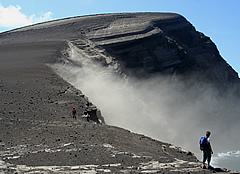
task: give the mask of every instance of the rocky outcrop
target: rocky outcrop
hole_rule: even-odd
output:
[[[173,14],[168,14],[148,13],[146,14],[129,14],[110,23],[108,27],[95,30],[86,33],[87,38],[104,49],[121,63],[125,69],[125,71],[131,69],[137,76],[145,76],[147,71],[147,73],[176,74],[182,76],[186,79],[190,74],[199,80],[215,83],[219,86],[225,85],[230,86],[234,84],[239,84],[239,79],[237,74],[226,62],[220,55],[215,45],[209,38],[198,32],[195,29],[186,19],[179,15]]]
[[[1,43],[21,42],[24,40],[30,42],[37,40],[63,40],[72,41],[72,43],[79,47],[92,57],[98,53],[96,48],[100,48],[100,57],[109,64],[112,58],[121,65],[121,71],[128,74],[130,69],[136,76],[146,76],[146,72],[150,73],[173,74],[182,75],[185,79],[194,74],[194,78],[201,80],[207,80],[221,86],[231,86],[239,82],[238,74],[232,69],[220,55],[215,45],[208,37],[201,33],[196,31],[194,27],[181,15],[169,13],[134,13],[132,14],[112,14],[88,16],[79,17],[66,19],[39,24],[18,29],[1,34],[0,39]]]

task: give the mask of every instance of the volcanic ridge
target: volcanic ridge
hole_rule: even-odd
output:
[[[74,17],[37,24],[5,32],[0,33],[0,115],[0,173],[75,173],[83,172],[94,173],[202,173],[231,172],[225,169],[218,168],[211,170],[202,169],[201,164],[192,152],[176,146],[153,139],[144,135],[131,132],[125,129],[105,124],[104,115],[101,115],[101,109],[94,105],[82,91],[65,80],[61,75],[63,65],[69,65],[77,67],[82,67],[84,62],[73,61],[70,56],[73,49],[85,60],[89,60],[97,63],[104,67],[110,67],[117,74],[123,78],[132,77],[144,80],[156,74],[173,77],[186,82],[185,86],[191,86],[196,78],[201,82],[205,82],[218,87],[220,91],[231,91],[235,96],[240,94],[239,87],[240,81],[237,74],[220,55],[215,45],[210,38],[199,32],[182,16],[174,13],[124,13],[122,14],[108,14]],[[72,119],[71,111],[74,106],[77,111],[77,120]],[[90,113],[91,117],[90,123],[84,118],[85,113]]]

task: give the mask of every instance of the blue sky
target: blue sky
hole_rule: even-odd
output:
[[[103,13],[134,12],[174,12],[182,15],[195,26],[197,30],[210,37],[217,46],[223,58],[232,66],[234,70],[240,73],[240,61],[238,53],[240,46],[239,42],[240,40],[240,19],[239,21],[240,13],[240,0],[146,0],[70,0],[23,0],[0,0],[0,32],[39,22],[69,17]]]

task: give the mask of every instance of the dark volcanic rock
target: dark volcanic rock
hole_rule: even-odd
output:
[[[118,19],[110,24],[107,28],[99,29],[95,31],[91,31],[87,35],[90,40],[106,49],[107,52],[117,59],[127,70],[131,69],[135,71],[138,76],[145,76],[147,71],[149,73],[157,72],[163,74],[173,74],[182,75],[185,79],[190,74],[202,81],[209,81],[218,85],[226,85],[239,84],[239,79],[237,74],[221,57],[214,43],[210,39],[201,33],[196,31],[194,27],[183,17],[175,14],[160,14],[151,13],[147,14],[126,15],[124,19]]]
[[[215,46],[208,37],[196,31],[193,26],[180,15],[164,13],[137,13],[135,14],[112,14],[77,17],[49,22],[25,27],[0,34],[0,136],[0,171],[7,173],[50,173],[56,171],[60,173],[83,172],[102,173],[107,172],[122,173],[212,173],[212,171],[200,169],[201,164],[192,153],[184,149],[118,128],[96,123],[102,120],[100,111],[79,91],[59,77],[47,66],[57,62],[63,64],[75,64],[69,58],[67,50],[72,46],[87,58],[97,61],[106,66],[110,65],[115,67],[116,72],[128,75],[133,74],[138,77],[147,77],[153,73],[158,73],[171,75],[176,74],[181,78],[189,78],[193,75],[201,80],[207,80],[216,84],[231,86],[239,84],[237,73],[221,58]],[[72,106],[77,108],[77,120],[73,120],[71,114]],[[92,115],[92,121],[88,122],[82,116],[86,111]]]
[[[65,19],[26,27],[3,33],[0,37],[1,44],[10,43],[32,42],[36,40],[41,41],[52,40],[65,41],[69,41],[78,47],[88,55],[96,59],[104,59],[107,64],[112,63],[111,59],[120,63],[123,72],[126,73],[131,69],[139,76],[145,76],[147,71],[149,73],[158,72],[164,74],[175,74],[183,75],[185,78],[193,74],[200,80],[206,80],[222,85],[226,85],[239,84],[239,79],[237,74],[226,62],[220,55],[215,45],[208,37],[201,33],[196,31],[194,27],[183,17],[177,14],[165,13],[134,13],[132,14],[115,14],[87,16]],[[101,52],[95,51],[101,47]]]

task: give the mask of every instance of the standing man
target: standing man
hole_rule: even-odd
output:
[[[211,157],[213,153],[210,142],[210,138],[209,138],[211,134],[210,130],[209,132],[208,130],[206,133],[206,136],[201,137],[200,142],[200,148],[203,152],[203,168],[206,169],[205,163],[207,159],[208,163],[208,169],[212,168],[211,167],[210,164],[211,160]]]
[[[73,119],[77,120],[76,119],[76,110],[77,109],[73,108],[72,113]]]

